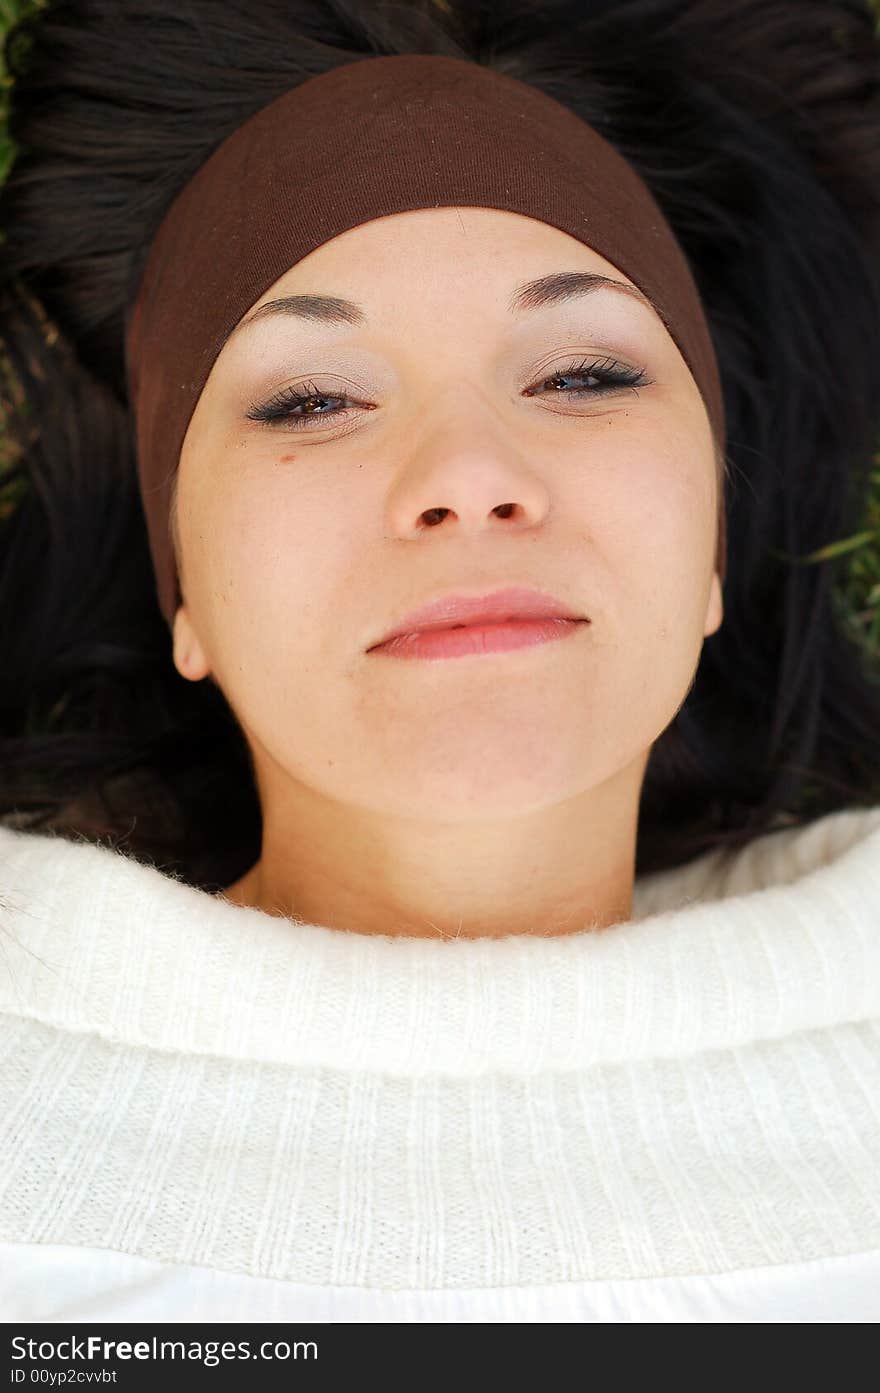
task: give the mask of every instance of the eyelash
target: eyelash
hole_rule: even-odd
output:
[[[294,410],[313,400],[324,402],[351,401],[347,396],[333,396],[319,391],[313,383],[304,383],[294,387],[284,388],[268,401],[247,411],[247,419],[272,424],[281,421],[295,429],[310,428],[308,422],[339,418],[347,415],[349,407],[329,413],[311,413],[300,416],[291,415]],[[647,385],[650,381],[644,370],[621,367],[614,359],[585,360],[555,371],[541,381],[541,385],[554,379],[574,376],[595,377],[603,384],[596,388],[582,388],[559,394],[571,397],[600,396],[610,391]],[[526,395],[534,395],[534,389],[529,389]]]

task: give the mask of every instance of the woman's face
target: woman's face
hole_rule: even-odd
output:
[[[716,467],[707,411],[685,362],[656,312],[634,295],[608,287],[534,307],[510,308],[518,286],[561,272],[628,278],[599,254],[557,229],[519,214],[467,207],[410,211],[360,225],[322,245],[282,276],[256,303],[321,295],[325,313],[247,312],[216,360],[185,437],[178,476],[178,531],[183,604],[176,615],[174,661],[186,678],[214,677],[243,727],[254,757],[265,814],[316,798],[422,821],[502,820],[583,795],[628,769],[643,772],[651,746],[673,719],[692,685],[704,638],[722,623],[721,592],[715,573]],[[507,652],[436,661],[396,659],[368,651],[407,611],[449,591],[485,592],[511,584],[539,587],[589,619],[567,638]],[[593,366],[644,384],[599,388]],[[358,302],[360,315],[329,318],[337,298]],[[284,414],[289,388],[310,399]]]

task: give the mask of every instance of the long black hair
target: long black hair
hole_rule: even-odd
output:
[[[838,809],[880,802],[880,673],[845,627],[834,587],[841,557],[810,561],[813,553],[864,528],[880,420],[880,47],[869,0],[367,0],[55,0],[8,34],[4,59],[13,78],[10,128],[16,156],[0,199],[0,332],[4,478],[0,499],[0,820],[21,828],[48,828],[118,848],[212,892],[238,878],[260,854],[261,817],[249,749],[216,683],[191,683],[177,673],[156,596],[138,490],[123,367],[123,316],[153,235],[174,195],[220,141],[254,112],[311,75],[374,54],[429,52],[466,58],[539,87],[595,125],[640,171],[682,242],[702,294],[722,372],[728,425],[726,476],[728,559],[723,626],[705,641],[696,675],[680,710],[651,750],[640,804],[636,874],[659,870]]]

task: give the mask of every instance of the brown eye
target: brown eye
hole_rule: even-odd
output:
[[[348,416],[359,405],[347,396],[324,393],[312,382],[284,388],[264,403],[252,407],[245,413],[248,419],[269,424],[281,423],[294,429],[307,429],[326,420],[334,420]],[[527,396],[540,395],[549,383],[559,384],[547,389],[556,394],[575,398],[600,396],[612,391],[647,385],[650,380],[643,369],[633,369],[608,358],[600,360],[583,360],[553,373],[525,392]],[[587,384],[568,389],[565,385],[572,378]]]
[[[314,418],[320,421],[329,417],[334,418],[348,414],[348,408],[333,411],[321,409],[334,403],[351,401],[347,396],[336,396],[323,393],[311,383],[283,389],[264,404],[252,408],[245,413],[248,419],[270,423],[282,421],[296,428],[307,427]]]
[[[584,360],[557,371],[545,378],[535,388],[531,388],[524,394],[529,396],[536,395],[538,389],[546,387],[548,383],[561,383],[570,378],[580,379],[594,385],[565,390],[560,386],[551,388],[551,392],[567,396],[597,396],[612,390],[646,385],[650,382],[644,369],[634,369],[618,364],[615,360],[605,359],[597,361]]]

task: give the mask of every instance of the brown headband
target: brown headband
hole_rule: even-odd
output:
[[[597,251],[651,298],[701,392],[723,462],[725,421],[720,373],[698,290],[682,247],[647,185],[629,162],[591,126],[554,99],[520,81],[470,61],[447,56],[408,54],[361,58],[306,80],[250,117],[215,150],[175,198],[154,238],[126,328],[126,367],[136,427],[139,478],[161,610],[170,626],[181,600],[170,528],[172,488],[186,431],[210,371],[229,333],[266,290],[289,268],[326,241],[359,224],[407,210],[461,205],[513,211],[554,226]],[[726,530],[722,471],[716,561],[722,583],[726,566]]]

